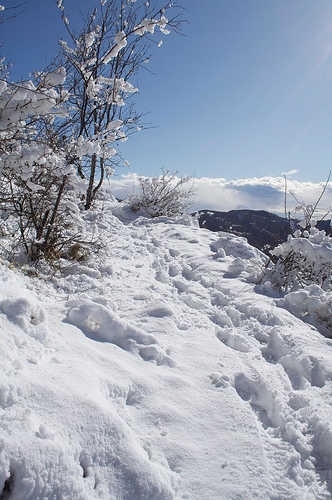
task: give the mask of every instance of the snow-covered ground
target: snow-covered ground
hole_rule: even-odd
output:
[[[61,274],[30,276],[2,261],[0,265],[0,500],[231,500],[268,499],[307,500],[332,498],[332,341],[283,307],[284,303],[254,285],[267,258],[242,239],[225,233],[212,233],[198,227],[192,218],[150,220],[141,218],[135,220],[122,208],[105,204],[101,213],[87,212],[84,217],[101,249],[86,262],[62,262]]]

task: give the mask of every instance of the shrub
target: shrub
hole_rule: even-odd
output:
[[[284,292],[294,291],[299,288],[314,284],[318,285],[324,290],[332,290],[332,239],[324,231],[320,231],[316,228],[311,228],[310,231],[296,231],[293,236],[289,236],[287,241],[278,246],[270,252],[275,261],[272,267],[265,272],[264,281],[270,281],[272,285]]]
[[[12,83],[1,79],[0,100],[0,214],[2,221],[11,217],[14,234],[13,242],[24,248],[27,255],[33,260],[38,260],[41,254],[53,259],[58,255],[59,248],[62,244],[62,236],[64,232],[65,210],[64,202],[69,185],[76,176],[75,169],[68,164],[64,152],[54,144],[51,136],[46,134],[44,124],[49,123],[48,131],[51,131],[51,123],[62,113],[64,101],[61,88],[66,76],[65,68],[61,67],[51,73],[39,75],[34,81]]]
[[[131,207],[133,211],[143,210],[148,216],[153,217],[166,216],[171,217],[183,214],[185,210],[189,207],[193,191],[192,185],[190,185],[191,177],[179,177],[175,174],[165,170],[161,176],[152,178],[142,177],[139,179],[140,185],[140,193],[131,200]]]

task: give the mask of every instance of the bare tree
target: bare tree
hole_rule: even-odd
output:
[[[300,224],[304,231],[309,231],[312,226],[315,226],[318,220],[322,220],[328,215],[329,211],[327,211],[324,217],[317,219],[316,214],[319,205],[329,185],[331,177],[332,171],[330,170],[327,178],[315,202],[311,204],[307,204],[299,201],[295,194],[291,192],[291,194],[297,203],[296,212],[302,212],[303,218]]]

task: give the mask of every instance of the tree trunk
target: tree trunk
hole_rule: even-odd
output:
[[[89,183],[86,195],[86,199],[85,208],[86,210],[90,209],[93,199],[93,190],[95,175],[96,170],[97,158],[95,154],[93,154],[91,161],[91,167],[90,172]]]

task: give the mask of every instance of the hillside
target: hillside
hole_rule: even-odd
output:
[[[332,498],[332,341],[284,308],[286,302],[276,296],[268,286],[257,287],[256,283],[267,258],[242,238],[226,233],[214,233],[198,227],[196,220],[188,216],[175,219],[134,219],[122,204],[104,202],[101,210],[84,212],[82,222],[100,247],[86,262],[60,261],[60,269],[50,275],[41,267],[36,277],[30,268],[20,270],[1,260],[0,317],[0,433],[0,498],[14,500],[244,500],[257,499],[320,500]]]
[[[200,226],[213,231],[224,231],[241,236],[246,237],[250,244],[262,250],[266,247],[272,248],[286,240],[288,235],[298,226],[298,220],[292,218],[292,229],[290,229],[289,222],[284,218],[272,213],[261,210],[254,210],[245,209],[241,210],[232,210],[227,212],[223,212],[210,210],[199,210],[198,217]],[[322,220],[317,223],[318,228],[327,232],[327,234],[332,234],[331,224],[331,220]]]

